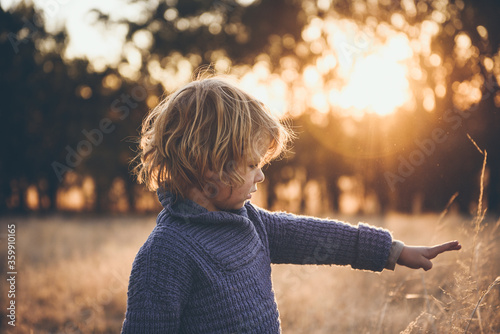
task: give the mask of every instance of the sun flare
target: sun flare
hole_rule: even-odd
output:
[[[283,70],[280,78],[271,80],[271,73],[262,76],[257,63],[245,77],[245,82],[250,78],[259,80],[250,80],[253,87],[261,87],[259,97],[268,103],[275,97],[276,89],[270,84],[276,79],[283,83],[280,87],[288,85],[291,93],[289,98],[283,91],[278,97],[282,100],[277,113],[289,112],[293,115],[301,114],[306,110],[311,109],[321,114],[332,112],[357,119],[367,114],[375,114],[381,116],[387,116],[402,108],[411,109],[414,98],[409,81],[412,77],[410,69],[419,70],[420,66],[415,61],[415,47],[407,34],[395,30],[388,26],[378,25],[377,28],[360,26],[351,20],[334,18],[323,19],[315,18],[303,30],[302,37],[310,48],[311,52],[317,55],[299,71],[297,62],[287,57],[281,60]],[[302,54],[303,50],[299,44],[296,50],[297,54]],[[430,98],[428,100],[429,109],[433,107]],[[434,56],[433,61],[441,61]]]
[[[346,114],[357,117],[367,113],[372,113],[382,116],[391,114],[410,100],[411,96],[408,79],[408,61],[413,55],[408,38],[403,34],[389,34],[383,43],[371,35],[363,34],[363,43],[353,47],[353,43],[347,45],[347,36],[343,36],[342,31],[335,34],[343,37],[339,39],[344,42],[335,42],[334,47],[340,56],[339,69],[337,73],[344,84],[340,87],[334,88],[329,92],[330,102]]]
[[[353,67],[352,73],[346,86],[341,89],[338,95],[338,103],[342,109],[357,112],[374,113],[383,116],[393,113],[396,109],[404,104],[409,99],[409,86],[406,76],[406,67],[390,59],[384,58],[378,55],[371,55],[357,61]]]

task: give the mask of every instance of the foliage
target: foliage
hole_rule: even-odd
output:
[[[98,11],[96,20],[106,23],[107,29],[125,25],[127,33],[123,56],[119,63],[100,72],[94,70],[91,62],[84,59],[66,59],[62,56],[69,42],[65,30],[55,35],[46,32],[43,21],[32,7],[21,5],[8,11],[0,10],[0,30],[2,123],[3,155],[0,170],[2,174],[0,206],[4,210],[28,210],[27,199],[30,187],[36,189],[39,210],[55,210],[60,196],[75,187],[88,189],[82,207],[88,210],[134,210],[140,194],[127,173],[135,145],[129,143],[136,135],[141,118],[161,97],[189,80],[197,69],[210,65],[215,72],[226,72],[242,78],[251,71],[268,73],[254,83],[279,79],[285,86],[285,101],[291,122],[299,134],[293,154],[286,160],[271,164],[267,170],[267,206],[281,205],[277,187],[296,179],[301,186],[300,197],[310,181],[324,184],[320,196],[328,199],[330,208],[339,209],[342,190],[339,184],[343,175],[358,181],[361,199],[376,196],[380,213],[389,210],[412,211],[419,202],[422,210],[438,210],[445,205],[452,194],[458,192],[457,204],[462,212],[469,212],[475,196],[473,175],[479,175],[481,166],[474,148],[467,139],[467,133],[489,152],[487,199],[490,210],[500,210],[500,152],[497,144],[500,134],[498,78],[500,74],[499,22],[492,13],[499,11],[499,4],[488,1],[361,1],[265,0],[249,2],[229,0],[203,1],[194,0],[149,2],[140,0],[130,0],[129,4],[143,5],[144,11],[134,20],[122,20]],[[432,31],[420,48],[414,49],[412,57],[400,61],[421,70],[418,76],[411,74],[409,90],[412,94],[413,107],[400,106],[392,115],[384,116],[368,113],[360,117],[351,117],[336,104],[316,105],[312,98],[319,90],[325,96],[346,84],[353,69],[350,63],[374,50],[396,33],[415,41],[425,29]],[[334,44],[342,36],[329,30],[332,22],[348,23],[346,42],[338,50]],[[136,73],[131,68],[130,51],[139,56],[140,65]],[[304,79],[312,68],[320,75],[310,84]],[[381,76],[376,86],[392,86]],[[323,67],[333,56],[338,66]],[[358,91],[360,101],[366,92]]]

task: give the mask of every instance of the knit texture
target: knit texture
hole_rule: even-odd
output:
[[[190,200],[177,200],[169,192],[159,192],[159,198],[164,208],[157,218],[157,225],[139,251],[134,261],[129,283],[127,310],[121,333],[280,333],[279,315],[271,281],[271,263],[352,265],[352,268],[382,271],[387,261],[393,238],[388,231],[362,224],[356,227],[345,223],[283,213],[272,213],[254,206],[248,202],[240,210],[210,212]]]

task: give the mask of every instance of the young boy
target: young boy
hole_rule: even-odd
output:
[[[428,270],[433,266],[430,260],[445,251],[460,249],[460,244],[455,241],[432,247],[411,247],[393,239],[388,231],[363,224],[355,226],[340,222],[284,213],[273,213],[254,206],[249,201],[264,177],[261,167],[283,152],[290,138],[290,132],[272,116],[266,106],[232,84],[220,78],[210,78],[192,82],[171,95],[154,109],[143,123],[139,157],[140,161],[135,170],[139,181],[156,190],[163,209],[157,219],[157,225],[136,256],[130,278],[127,309],[121,333],[280,333],[280,322],[271,282],[271,263],[350,265],[354,268],[376,271],[393,270],[396,263],[412,268]]]

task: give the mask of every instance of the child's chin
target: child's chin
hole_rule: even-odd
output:
[[[242,202],[235,205],[233,209],[235,210],[239,210],[240,209],[244,206],[246,202],[249,202],[249,200],[246,200]]]
[[[224,210],[228,210],[232,211],[241,209],[247,201],[239,203],[232,205],[227,205],[227,206],[222,209]]]

